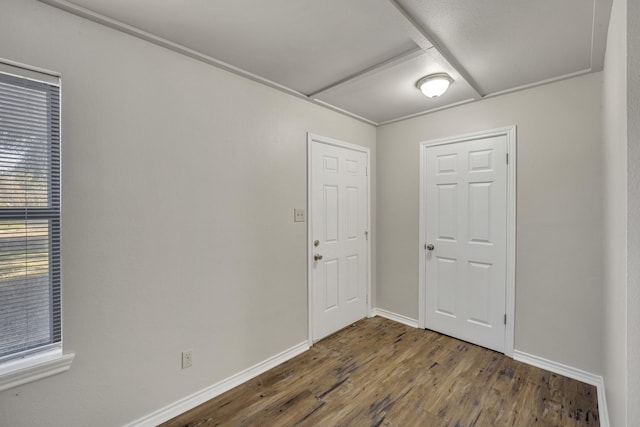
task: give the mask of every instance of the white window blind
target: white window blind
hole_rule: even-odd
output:
[[[34,79],[31,72],[29,78],[0,72],[0,362],[61,345],[60,212],[60,85]]]

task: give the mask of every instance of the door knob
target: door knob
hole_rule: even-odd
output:
[[[320,254],[314,254],[314,259],[315,261],[322,260],[323,256]]]
[[[425,246],[425,250],[426,249],[430,251],[433,251],[434,249],[435,248],[433,244],[429,244]]]

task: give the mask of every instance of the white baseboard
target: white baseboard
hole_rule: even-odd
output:
[[[595,386],[597,390],[600,427],[610,427],[605,392],[604,382],[602,376],[590,373],[583,370],[566,365],[537,356],[526,353],[518,350],[514,350],[513,359],[519,361],[570,378]]]
[[[406,325],[411,327],[418,328],[418,320],[414,319],[398,314],[379,308],[375,308],[371,310],[370,317],[378,316],[386,318]]]
[[[150,414],[128,424],[124,427],[152,427],[171,419],[249,380],[306,351],[310,348],[309,342],[305,341],[208,387],[164,407]],[[595,386],[597,391],[600,427],[610,427],[603,377],[589,372],[517,350],[514,350],[513,358],[518,361]],[[416,328],[418,327],[418,321],[380,308],[371,309],[370,317],[379,316]]]
[[[128,424],[124,427],[154,427],[161,423],[171,419],[217,396],[247,381],[304,352],[310,348],[309,343],[305,341],[290,348],[255,365],[195,393]]]

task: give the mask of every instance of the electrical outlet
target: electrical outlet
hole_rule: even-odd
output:
[[[294,222],[305,222],[306,218],[305,211],[304,209],[294,209]]]
[[[192,349],[188,349],[182,352],[182,369],[185,369],[191,367],[193,363],[193,351]]]

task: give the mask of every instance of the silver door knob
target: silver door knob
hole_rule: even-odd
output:
[[[427,244],[425,248],[430,251],[433,251],[435,247],[434,246],[433,244]]]
[[[315,261],[322,260],[323,256],[320,254],[314,254],[314,259]]]

